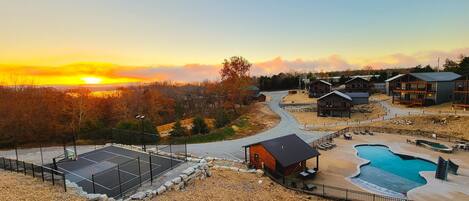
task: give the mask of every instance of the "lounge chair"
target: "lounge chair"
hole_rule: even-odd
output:
[[[327,149],[327,148],[321,145],[318,145],[318,149],[326,151]]]
[[[375,134],[372,132],[367,133],[372,136]]]
[[[352,132],[356,135],[359,135],[359,132],[358,131],[354,131]]]
[[[304,187],[305,190],[311,191],[317,189],[317,188],[318,187],[313,184],[305,184]]]

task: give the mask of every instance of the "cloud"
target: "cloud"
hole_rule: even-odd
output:
[[[105,63],[87,62],[89,63],[79,63],[55,67],[19,66],[0,65],[0,74],[7,75],[16,75],[20,77],[37,78],[39,84],[65,84],[62,82],[67,82],[67,84],[82,84],[82,78],[86,76],[92,76],[104,78],[107,83],[136,82],[146,82],[170,80],[178,82],[192,82],[218,79],[221,65],[201,64],[197,64],[158,66],[127,66]],[[352,69],[359,69],[365,66],[371,66],[376,69],[394,67],[412,67],[420,64],[425,65],[429,64],[432,66],[437,66],[437,58],[440,58],[440,67],[446,58],[457,60],[460,55],[469,55],[469,48],[461,48],[448,51],[424,51],[411,54],[407,54],[397,53],[374,58],[356,59],[348,59],[336,54],[325,57],[313,59],[303,59],[287,60],[280,57],[276,57],[268,61],[254,62],[251,71],[251,75],[270,75],[282,72],[311,72],[330,71]]]

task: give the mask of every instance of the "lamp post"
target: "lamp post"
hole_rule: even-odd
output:
[[[135,118],[139,120],[140,120],[141,124],[141,138],[142,148],[145,153],[146,151],[146,146],[144,140],[144,121],[143,121],[145,117],[144,115],[136,115],[136,117]]]

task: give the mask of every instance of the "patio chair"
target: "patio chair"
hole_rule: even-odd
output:
[[[317,188],[318,187],[313,184],[305,184],[304,187],[305,190],[311,191],[317,189]]]
[[[327,148],[321,145],[316,146],[318,147],[318,149],[325,151],[327,150]]]

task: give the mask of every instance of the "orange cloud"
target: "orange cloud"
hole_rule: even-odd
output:
[[[99,78],[103,84],[107,84],[137,82],[150,82],[155,81],[170,80],[178,82],[189,82],[218,79],[219,71],[222,65],[198,64],[190,64],[179,66],[124,66],[106,63],[77,63],[64,66],[52,67],[24,66],[0,65],[0,84],[10,83],[18,83],[50,85],[70,85],[85,84],[83,78],[88,77]],[[446,58],[453,59],[457,59],[461,54],[465,55],[469,55],[469,48],[462,48],[449,51],[424,51],[413,54],[403,54],[399,53],[387,55],[376,58],[356,59],[354,60],[346,59],[339,55],[333,55],[326,57],[308,60],[304,59],[286,60],[280,57],[276,57],[271,60],[253,63],[251,75],[267,75],[276,74],[282,72],[310,72],[329,71],[351,69],[359,69],[365,66],[371,66],[376,69],[380,68],[395,67],[412,67],[420,64],[424,65],[429,64],[435,67],[439,56],[441,66]]]

